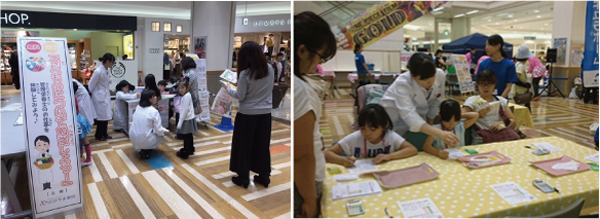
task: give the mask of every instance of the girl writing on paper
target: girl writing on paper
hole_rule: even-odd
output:
[[[332,147],[324,151],[326,161],[330,163],[336,163],[348,167],[352,167],[357,158],[373,158],[373,164],[378,164],[386,161],[405,158],[416,155],[418,151],[414,146],[392,130],[393,125],[384,108],[377,104],[369,104],[362,109],[358,117],[358,122],[360,130],[353,133],[345,137]],[[346,156],[339,155],[343,152]]]
[[[322,102],[314,88],[318,89],[306,79],[305,74],[312,72],[318,64],[322,64],[334,57],[336,53],[336,39],[329,26],[322,18],[311,12],[303,12],[294,16],[294,40],[295,40],[293,57],[294,89],[294,140],[294,217],[318,217],[323,184],[326,178],[325,171],[325,159],[322,151],[323,147],[320,130],[318,122],[322,112]]]
[[[445,73],[440,69],[436,67],[431,57],[423,53],[415,53],[410,58],[408,64],[409,71],[401,74],[387,90],[383,96],[380,104],[385,108],[393,123],[395,132],[411,141],[405,134],[409,131],[415,133],[421,132],[427,135],[435,136],[441,139],[449,145],[454,146],[460,141],[455,134],[433,127],[433,120],[439,113],[439,108],[441,103],[445,98]]]
[[[128,125],[124,115],[121,113],[127,113],[127,105],[124,101],[136,99],[140,97],[140,93],[128,93],[136,88],[125,80],[121,80],[116,86],[116,106],[113,124],[113,129],[118,132],[122,131],[122,129],[127,127]]]
[[[197,124],[195,120],[194,111],[192,100],[192,97],[190,93],[190,79],[185,76],[184,80],[179,83],[179,93],[184,96],[181,98],[180,109],[180,113],[181,117],[177,123],[177,133],[183,138],[184,142],[183,148],[178,151],[176,155],[181,158],[186,159],[195,152],[195,148],[193,145],[193,135],[197,130]]]
[[[462,109],[462,113],[473,112],[477,112],[479,115],[479,119],[477,120],[475,125],[479,126],[482,129],[494,131],[498,131],[506,128],[506,126],[500,115],[500,109],[501,107],[508,119],[510,119],[510,124],[514,124],[515,119],[508,104],[508,100],[500,96],[496,96],[492,94],[497,83],[496,74],[491,70],[486,69],[479,72],[476,80],[476,84],[480,94],[479,96],[473,96],[468,98],[464,103]],[[473,140],[472,144],[474,145],[483,143],[482,136],[479,136],[476,131],[473,131]]]
[[[457,147],[465,146],[465,130],[472,126],[476,122],[479,117],[479,114],[475,112],[471,112],[461,113],[460,105],[457,101],[449,99],[442,102],[440,106],[440,110],[441,124],[434,125],[434,127],[442,129],[444,131],[451,131],[459,138],[459,142],[455,145]],[[452,148],[438,138],[430,135],[425,141],[423,147],[423,151],[439,157],[447,160],[449,153],[443,150],[445,149]],[[464,122],[461,118],[467,118]]]
[[[112,118],[112,113],[111,100],[109,88],[110,82],[110,76],[108,72],[109,68],[113,67],[115,60],[115,56],[110,53],[107,53],[99,59],[102,63],[94,72],[89,82],[89,87],[92,94],[93,104],[96,109],[97,114],[96,125],[97,125],[96,129],[95,138],[100,141],[105,141],[108,139],[112,139],[112,137],[107,134],[107,129],[108,123]]]
[[[247,188],[249,184],[249,172],[252,171],[259,174],[254,177],[254,182],[262,185],[268,188],[270,182],[271,164],[270,153],[269,149],[271,136],[271,121],[272,93],[274,82],[274,70],[261,55],[260,46],[256,42],[250,41],[243,43],[238,54],[237,65],[239,73],[237,83],[237,89],[233,88],[229,82],[226,86],[228,94],[239,101],[239,109],[235,117],[235,121],[233,133],[230,165],[229,169],[239,175],[232,178],[232,182],[239,186]]]
[[[78,97],[75,97],[75,107],[77,114],[78,129],[80,144],[80,156],[82,157],[85,147],[86,154],[86,158],[83,160],[82,158],[82,167],[87,166],[92,164],[92,148],[89,142],[86,137],[92,129],[92,125],[89,122],[81,113],[83,111],[79,110],[85,107],[80,107],[83,102],[80,102]],[[73,83],[74,93],[77,93],[81,89],[86,89],[83,87],[79,87],[77,83],[74,80]]]
[[[139,104],[133,116],[133,123],[129,132],[130,139],[135,150],[139,152],[141,158],[145,159],[149,159],[151,151],[159,146],[164,140],[164,135],[169,132],[169,131],[162,126],[159,112],[152,106],[158,102],[157,94],[152,90],[146,90],[142,93]]]

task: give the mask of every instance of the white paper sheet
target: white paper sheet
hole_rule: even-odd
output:
[[[462,157],[468,155],[464,153],[459,149],[457,148],[453,148],[451,149],[444,149],[445,151],[449,153],[448,158],[449,159],[458,159],[458,157]]]
[[[364,159],[362,160],[358,160],[354,162],[355,167],[351,168],[348,168],[349,172],[353,174],[359,174],[369,172],[377,171],[377,167],[372,163],[372,160],[368,159]]]
[[[594,162],[599,163],[599,154],[595,154],[587,157],[584,158],[587,160],[593,161]]]
[[[375,179],[371,181],[359,182],[333,186],[333,191],[332,189],[333,196],[333,200],[342,199],[360,196],[366,196],[374,194],[377,194],[382,192],[381,188]]]
[[[489,186],[495,191],[508,203],[512,205],[518,204],[524,202],[528,202],[533,201],[538,199],[536,198],[524,189],[519,186],[520,185],[513,183],[515,182],[509,182],[505,183],[499,184]]]
[[[349,181],[354,180],[359,178],[360,177],[356,174],[349,173],[347,174],[338,174],[333,176],[333,179],[337,182]]]
[[[15,126],[19,125],[23,125],[23,114],[21,113],[19,117],[17,119],[14,125]]]
[[[543,149],[541,148],[549,150],[551,152],[558,152],[563,150],[559,148],[552,145],[548,143],[533,143],[532,145],[538,148]]]
[[[430,198],[425,198],[423,199],[419,199],[400,203],[402,202],[396,201],[396,202],[399,207],[404,215],[405,218],[445,218]]]

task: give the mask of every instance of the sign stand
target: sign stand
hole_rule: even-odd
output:
[[[226,132],[231,131],[235,128],[234,127],[232,123],[231,114],[231,106],[229,112],[229,117],[228,117],[224,115],[222,117],[221,122],[219,125],[215,125],[215,127],[221,130]]]

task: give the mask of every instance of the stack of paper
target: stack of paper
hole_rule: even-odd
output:
[[[563,150],[559,148],[552,145],[553,144],[545,143],[533,143],[532,145],[540,149],[545,149],[550,151],[551,152],[558,152]]]
[[[228,69],[227,69],[219,76],[226,81],[228,81],[235,84],[236,82],[237,84],[237,73],[232,71]]]
[[[599,155],[598,153],[587,157],[584,158],[587,160],[588,160],[598,163],[599,161]]]
[[[452,149],[445,149],[445,151],[449,153],[448,158],[449,159],[459,159],[457,158],[465,156],[468,154],[463,153],[460,149],[454,148]]]
[[[348,169],[350,173],[355,174],[359,174],[364,173],[377,171],[377,167],[371,162],[373,161],[369,159],[365,159],[363,160],[358,160],[354,162],[355,167],[351,168]]]
[[[371,181],[359,182],[333,186],[333,200],[342,199],[360,196],[366,196],[383,192],[377,181],[373,180]]]

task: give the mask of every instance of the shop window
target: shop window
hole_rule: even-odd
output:
[[[165,22],[164,24],[163,31],[166,32],[171,32],[172,30],[172,23]]]
[[[179,33],[183,32],[182,31],[182,27],[183,26],[179,25],[176,27],[176,31]]]
[[[160,22],[152,22],[152,32],[159,32],[160,30]]]

